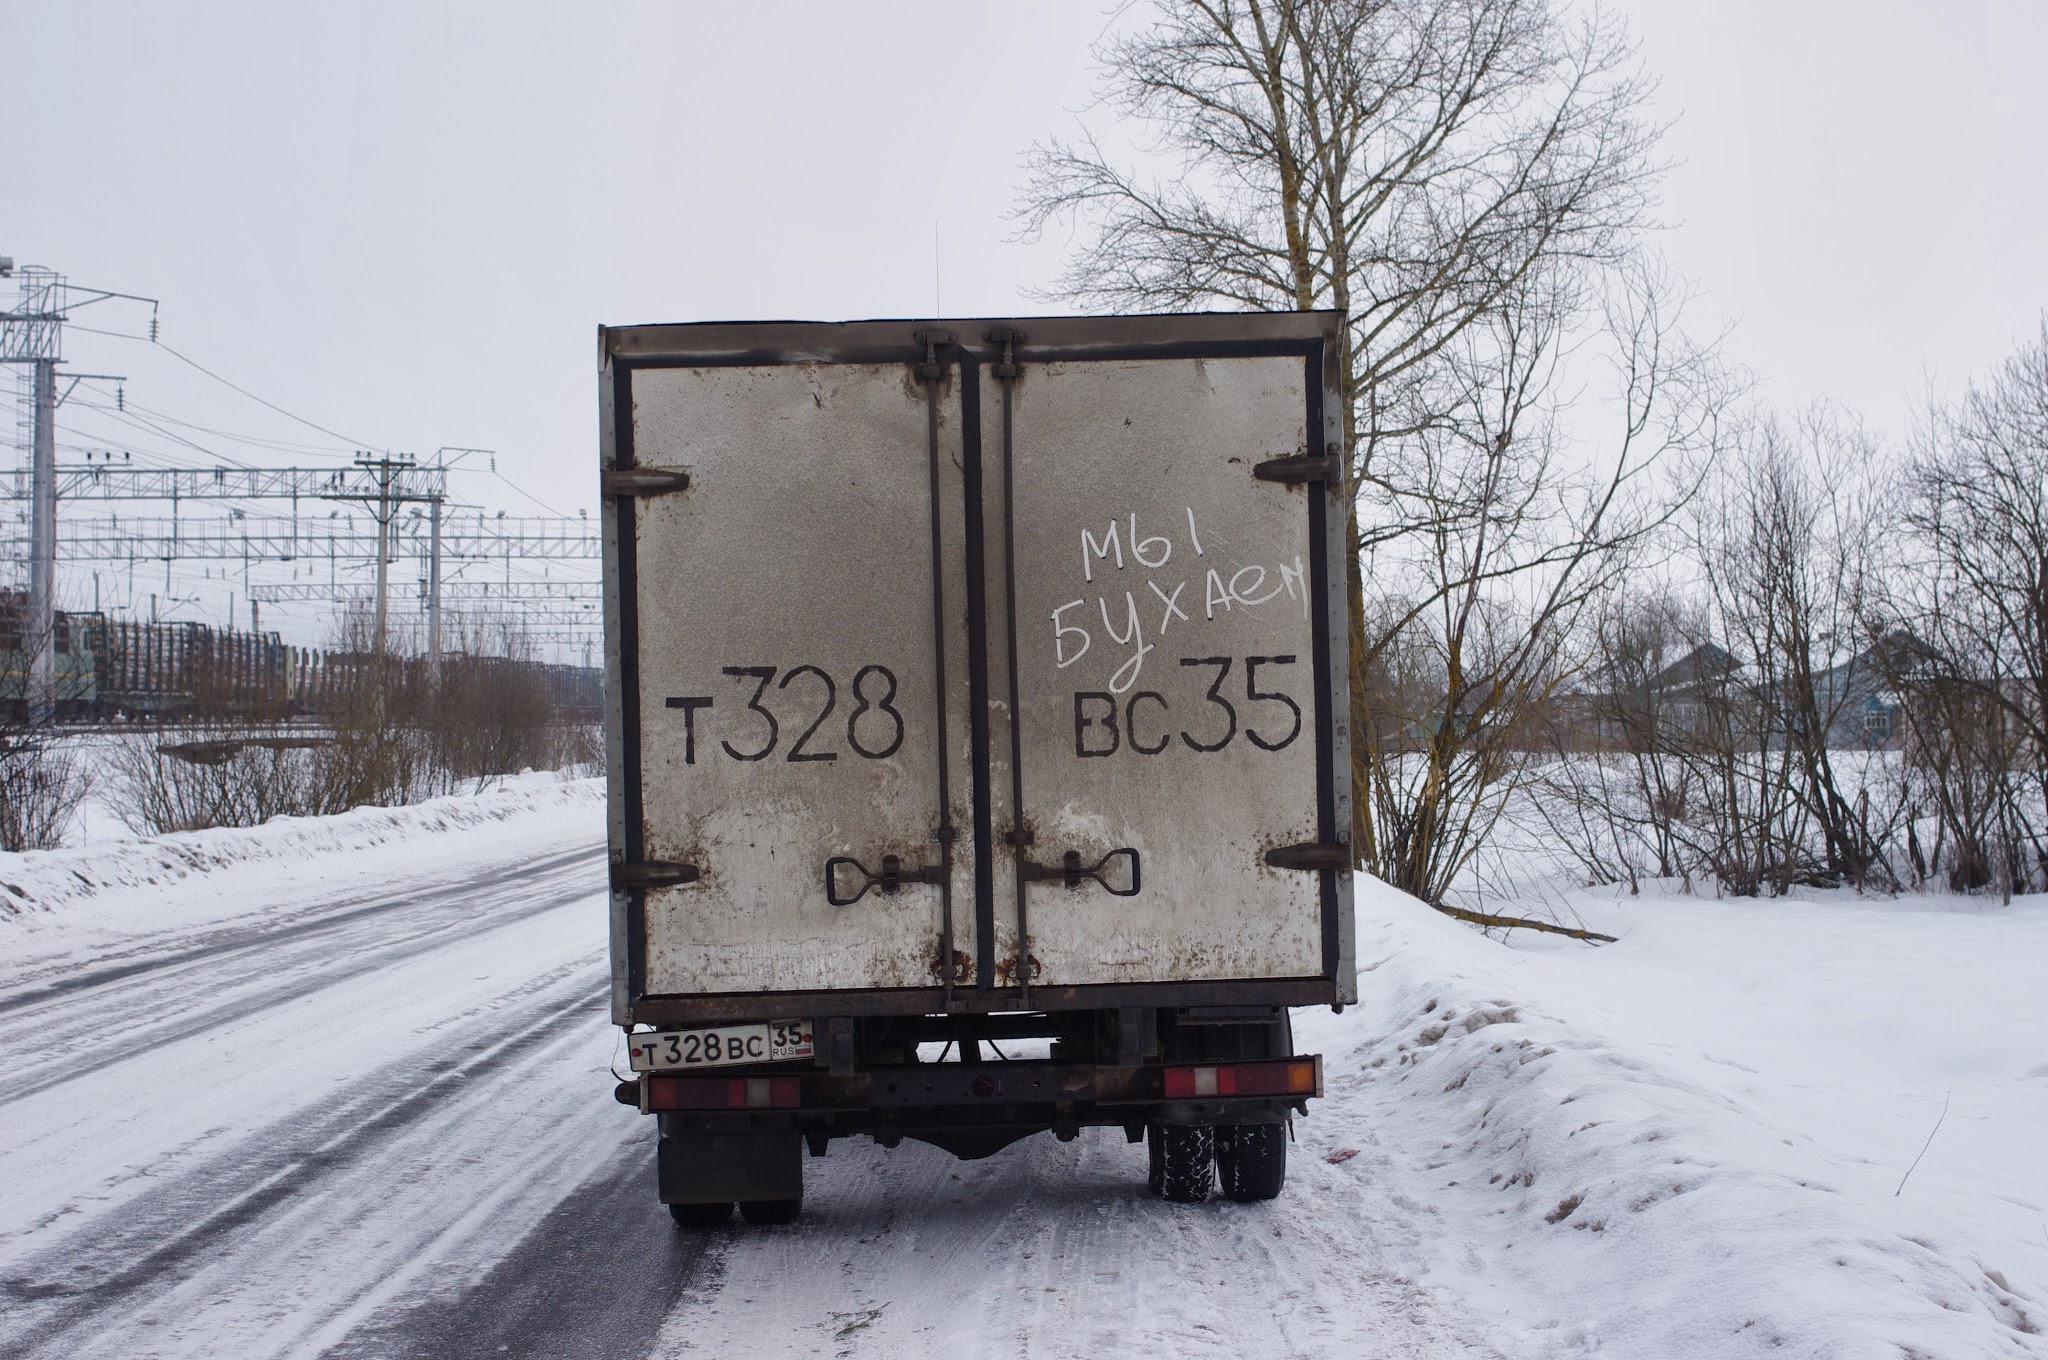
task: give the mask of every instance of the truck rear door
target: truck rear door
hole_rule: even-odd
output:
[[[1344,711],[1343,490],[1333,402],[1334,314],[632,327],[603,332],[616,1017],[660,1022],[936,1009],[1348,1000],[1351,992]]]
[[[1000,974],[1062,989],[1171,979],[1210,982],[1319,977],[1335,962],[1323,894],[1329,876],[1288,866],[1289,848],[1336,841],[1327,616],[1340,605],[1326,572],[1327,498],[1321,481],[1280,480],[1325,474],[1321,357],[1222,345],[1189,357],[1153,357],[1142,347],[1063,358],[1028,343],[992,414],[1010,497],[990,514],[1014,540],[1005,573],[1017,621],[1017,645],[999,660],[1014,680],[1018,724],[999,718],[1014,744],[995,748],[1009,779],[997,781],[998,819],[1029,839],[1001,865],[1010,891],[998,946]],[[1024,965],[1006,942],[1023,935]]]
[[[625,732],[619,767],[631,788],[631,823],[615,828],[627,862],[648,865],[632,925],[633,993],[712,995],[925,988],[945,980],[943,954],[973,952],[973,912],[953,913],[957,889],[972,877],[967,744],[965,688],[947,697],[942,676],[964,677],[963,498],[958,419],[904,363],[708,362],[699,354],[690,364],[649,366],[618,385],[617,459],[641,481],[607,520],[608,532],[632,536],[616,588],[632,602],[622,619]]]

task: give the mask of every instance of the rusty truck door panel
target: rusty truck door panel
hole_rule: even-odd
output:
[[[1016,713],[999,712],[993,734],[997,977],[1049,989],[1138,982],[1159,977],[1208,981],[1313,977],[1330,972],[1326,875],[1268,864],[1269,850],[1337,840],[1330,797],[1328,527],[1323,485],[1260,480],[1253,469],[1322,454],[1322,366],[1299,353],[1033,360],[1029,340],[1017,347],[1008,400],[984,403],[984,447],[1008,450],[984,503],[1011,573],[1017,640],[1012,650],[996,629],[1001,666],[1014,654]]]
[[[638,368],[629,375],[631,465],[687,472],[686,488],[607,506],[631,536],[636,637],[638,857],[647,863],[691,866],[692,880],[645,890],[638,994],[764,993],[937,987],[949,954],[974,956],[972,838],[943,832],[970,826],[964,623],[935,614],[934,587],[962,579],[960,421],[903,363],[776,363]],[[953,741],[939,734],[941,647],[953,651],[947,673]],[[955,584],[946,609],[964,618],[965,597]],[[938,499],[939,556],[933,555],[933,485]]]

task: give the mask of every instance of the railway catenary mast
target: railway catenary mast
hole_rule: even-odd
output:
[[[37,724],[50,718],[54,701],[56,514],[55,411],[79,380],[113,375],[65,374],[69,381],[62,395],[57,390],[57,367],[62,361],[62,328],[66,307],[118,298],[150,303],[153,333],[155,300],[107,290],[78,288],[48,269],[29,265],[21,269],[17,307],[0,315],[0,363],[27,366],[31,428],[28,441],[30,460],[26,489],[31,505],[28,614],[23,631],[28,655],[23,696],[28,719]],[[0,279],[15,276],[13,259],[0,256]]]

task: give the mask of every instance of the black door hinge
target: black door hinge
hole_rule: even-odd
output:
[[[1310,842],[1271,849],[1264,856],[1266,864],[1274,868],[1308,870],[1343,870],[1352,867],[1352,853],[1348,844]]]
[[[1021,332],[1011,327],[996,327],[987,332],[984,338],[987,343],[1002,346],[1002,355],[991,371],[999,379],[1011,379],[1017,377],[1019,372],[1015,350],[1024,338]]]
[[[653,496],[686,489],[690,483],[689,473],[683,471],[649,468],[629,468],[604,471],[601,476],[601,493],[605,496]]]
[[[697,881],[700,876],[698,866],[684,863],[650,861],[637,863],[613,863],[610,867],[610,885],[613,892],[679,886]]]
[[[916,343],[924,346],[926,352],[924,362],[916,367],[917,376],[926,382],[935,383],[943,379],[944,369],[936,353],[939,347],[955,344],[956,338],[952,332],[942,330],[916,331],[913,337]]]
[[[1263,461],[1253,467],[1254,479],[1287,484],[1298,484],[1316,482],[1341,484],[1344,472],[1342,457],[1334,450],[1322,456],[1307,455]]]

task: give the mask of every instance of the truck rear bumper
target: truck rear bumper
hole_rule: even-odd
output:
[[[1318,1054],[1238,1062],[1155,1064],[1131,1067],[1032,1061],[927,1064],[876,1068],[839,1076],[823,1071],[750,1071],[718,1076],[650,1074],[617,1087],[619,1100],[661,1117],[664,1134],[804,1133],[817,1153],[832,1138],[865,1132],[888,1146],[905,1137],[935,1143],[965,1157],[984,1156],[1030,1133],[1051,1130],[1064,1139],[1085,1126],[1119,1126],[1134,1134],[1146,1124],[1235,1124],[1279,1121],[1322,1093],[1322,1064]]]
[[[621,1103],[635,1103],[643,1113],[781,1109],[815,1111],[897,1110],[931,1106],[979,1106],[1023,1103],[1120,1105],[1170,1102],[1231,1103],[1245,1098],[1303,1100],[1322,1095],[1322,1066],[1319,1054],[1235,1062],[1154,1064],[1131,1067],[1021,1060],[986,1063],[944,1063],[875,1068],[844,1075],[818,1071],[760,1070],[714,1075],[649,1074],[619,1087]]]

